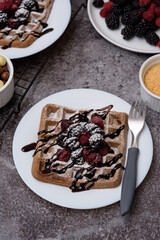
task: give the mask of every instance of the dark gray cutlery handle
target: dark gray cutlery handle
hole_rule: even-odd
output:
[[[136,187],[137,168],[137,161],[139,150],[138,148],[132,147],[128,149],[128,152],[127,165],[125,170],[122,185],[121,197],[120,206],[120,211],[122,216],[126,215],[129,212],[133,201],[135,189]]]

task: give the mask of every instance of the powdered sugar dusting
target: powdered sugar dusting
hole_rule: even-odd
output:
[[[89,139],[89,142],[91,146],[91,147],[95,148],[98,147],[98,146],[104,139],[103,135],[102,135],[98,133],[95,133],[97,134],[93,134]]]
[[[86,123],[81,122],[79,123],[71,124],[68,129],[68,131],[69,135],[74,136],[78,136],[83,130],[84,124]]]
[[[69,149],[73,150],[78,148],[80,144],[77,138],[78,137],[73,137],[67,138],[67,136],[64,140],[64,144],[65,146],[71,148]]]
[[[81,157],[82,152],[83,148],[78,148],[78,149],[72,152],[71,155],[71,159],[74,160],[80,157]]]

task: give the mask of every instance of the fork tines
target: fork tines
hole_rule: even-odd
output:
[[[141,101],[134,101],[131,107],[130,114],[129,114],[131,118],[141,118],[145,119],[146,109],[146,104]]]

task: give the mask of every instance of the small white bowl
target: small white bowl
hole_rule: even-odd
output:
[[[158,112],[160,112],[160,96],[158,96],[150,92],[147,88],[144,83],[144,77],[147,71],[153,66],[157,64],[160,64],[160,53],[149,58],[145,61],[141,67],[139,72],[140,88],[141,96],[143,100],[148,106],[149,107],[154,110]]]
[[[0,52],[0,56],[4,56],[7,61],[7,66],[10,74],[9,78],[6,83],[1,89],[0,87],[0,108],[1,108],[7,104],[9,102],[13,95],[14,91],[14,77],[13,79],[14,71],[13,65],[12,63],[8,57],[1,53]]]

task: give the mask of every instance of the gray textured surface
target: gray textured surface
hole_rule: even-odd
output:
[[[159,176],[160,168],[160,147],[159,149],[160,139],[159,129],[160,127],[160,114],[148,109],[146,119],[152,133],[154,145],[154,155],[151,168],[146,178],[143,183],[136,191],[136,198],[130,215],[122,218],[120,215],[119,203],[100,209],[82,211],[69,209],[57,206],[42,199],[31,191],[23,182],[19,176],[13,162],[12,153],[12,142],[14,133],[18,123],[28,109],[40,100],[49,95],[62,90],[74,88],[92,88],[106,91],[116,95],[131,103],[140,96],[138,74],[141,64],[150,56],[127,51],[113,45],[101,37],[92,26],[88,18],[86,9],[82,8],[58,42],[39,54],[26,58],[13,61],[16,73],[16,76],[20,77],[23,70],[32,62],[33,67],[30,67],[26,73],[28,78],[33,78],[36,72],[43,62],[44,58],[48,59],[25,98],[22,104],[20,113],[13,116],[1,133],[0,142],[1,146],[0,153],[0,173],[1,177],[0,184],[0,239],[3,240],[15,239],[13,240],[30,239],[61,240],[84,239],[88,240],[101,239],[116,240],[123,239],[159,239],[160,231],[159,225],[160,219],[160,200],[159,196],[160,188],[160,180]],[[80,5],[80,0],[72,0],[72,17]],[[5,109],[6,115],[9,110],[9,107]]]

